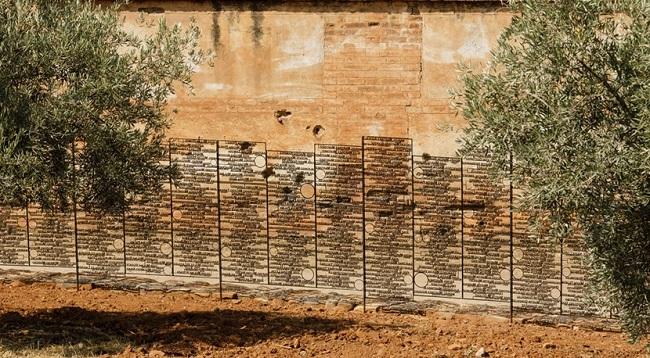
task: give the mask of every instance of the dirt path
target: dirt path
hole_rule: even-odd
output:
[[[481,347],[491,357],[647,357],[642,344],[629,345],[620,333],[590,331],[568,327],[547,327],[514,323],[495,317],[441,313],[430,313],[425,316],[367,313],[316,306],[297,305],[278,300],[248,299],[228,299],[220,302],[215,298],[186,293],[134,293],[96,289],[79,291],[58,287],[53,284],[14,284],[0,285],[0,358],[26,355],[35,357],[74,356],[162,357],[168,356],[229,357],[449,357],[474,356]]]

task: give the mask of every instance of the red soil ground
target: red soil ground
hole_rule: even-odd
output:
[[[221,302],[216,297],[203,297],[188,293],[136,293],[95,289],[78,291],[44,283],[27,284],[15,283],[0,286],[0,358],[20,355],[37,356],[98,356],[143,357],[181,356],[212,357],[449,357],[474,356],[481,347],[491,357],[647,357],[643,344],[630,345],[621,333],[596,331],[575,327],[550,327],[510,322],[498,317],[431,312],[424,316],[352,311],[294,304],[279,300],[227,299]]]

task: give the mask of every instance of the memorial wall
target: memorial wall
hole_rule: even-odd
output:
[[[194,20],[203,33],[199,44],[214,55],[212,62],[196,66],[192,91],[181,86],[169,100],[170,138],[169,145],[169,162],[177,166],[182,176],[166,183],[161,191],[145,195],[124,215],[98,217],[91,213],[77,212],[76,232],[73,214],[47,214],[36,208],[0,208],[0,266],[79,269],[81,275],[151,275],[182,278],[187,277],[216,282],[346,290],[372,300],[402,300],[445,298],[510,303],[515,310],[576,314],[595,312],[584,299],[586,271],[582,246],[577,238],[559,243],[529,231],[526,214],[513,210],[516,198],[507,182],[496,184],[489,179],[487,158],[461,158],[456,155],[465,120],[451,108],[449,90],[457,86],[458,62],[480,70],[500,34],[512,17],[499,1],[301,1],[214,1],[132,1],[123,7],[125,29],[139,35],[152,31],[146,24],[162,19],[185,26]]]
[[[216,283],[263,284],[301,288],[337,289],[378,301],[408,301],[416,299],[447,298],[511,303],[514,310],[570,314],[588,314],[597,312],[585,298],[586,268],[579,237],[560,243],[531,231],[525,213],[515,211],[513,190],[507,182],[495,183],[488,175],[488,159],[414,155],[411,138],[363,137],[359,146],[317,144],[311,152],[273,151],[260,142],[175,139],[169,141],[169,159],[181,172],[163,190],[143,196],[125,215],[100,216],[77,209],[76,226],[73,213],[45,213],[37,207],[21,208],[0,207],[0,266],[52,268],[74,271],[78,266],[81,277],[148,275],[179,278],[190,277]]]

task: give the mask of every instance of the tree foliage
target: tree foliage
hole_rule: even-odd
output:
[[[457,105],[469,122],[464,141],[464,151],[487,151],[495,158],[493,170],[506,176],[508,169],[508,158],[511,153],[514,163],[513,182],[523,189],[523,206],[529,210],[543,213],[554,236],[561,238],[578,232],[587,246],[593,281],[605,303],[620,315],[623,325],[634,340],[644,336],[650,331],[650,47],[650,4],[643,0],[525,0],[510,2],[515,16],[500,38],[487,67],[481,72],[466,69],[462,77],[463,89],[456,93]]]
[[[48,209],[69,209],[74,196],[84,208],[106,211],[121,211],[128,207],[134,196],[157,188],[169,170],[159,162],[166,157],[163,138],[170,121],[164,105],[179,83],[190,86],[190,77],[196,65],[206,56],[198,47],[199,30],[193,24],[185,28],[167,25],[164,20],[143,26],[153,27],[152,36],[136,35],[126,31],[116,6],[101,8],[93,3],[79,0],[0,0],[0,201],[20,205],[35,202]]]

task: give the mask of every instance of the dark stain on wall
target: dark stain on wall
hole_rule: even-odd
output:
[[[262,27],[262,23],[264,19],[264,16],[262,11],[263,9],[259,2],[253,2],[250,7],[251,11],[251,15],[253,23],[251,30],[252,40],[256,47],[260,46],[262,38],[264,34]]]
[[[165,12],[165,9],[161,7],[141,7],[137,9],[140,12],[142,12],[150,14],[160,14]]]
[[[443,12],[478,11],[482,12],[503,11],[508,11],[503,0],[471,0],[441,1],[421,0],[417,1],[409,0],[398,0],[394,1],[386,0],[259,0],[255,1],[245,0],[212,0],[208,2],[200,0],[192,0],[188,2],[213,4],[218,3],[224,11],[245,11],[252,6],[257,7],[256,11],[277,11],[318,13],[347,12],[358,12],[363,13],[367,12],[398,13],[408,13],[415,15],[431,12]],[[187,1],[166,1],[163,8],[167,11],[187,11]],[[137,10],[139,1],[132,1],[126,8]],[[108,1],[102,0],[100,4]],[[146,7],[140,6],[140,8],[146,9]]]
[[[240,17],[239,12],[229,12],[228,15],[227,19],[230,26],[231,26],[234,24],[239,22]]]
[[[215,55],[218,55],[218,51],[220,50],[221,46],[220,39],[221,31],[219,23],[219,19],[221,14],[222,7],[219,1],[213,0],[212,3],[213,10],[212,19],[212,27],[211,32],[213,44]]]
[[[407,9],[410,14],[413,15],[420,15],[420,13],[419,4],[415,3],[408,3],[407,5]]]
[[[261,173],[264,178],[267,179],[273,175],[275,174],[273,168],[271,167],[266,167]]]

